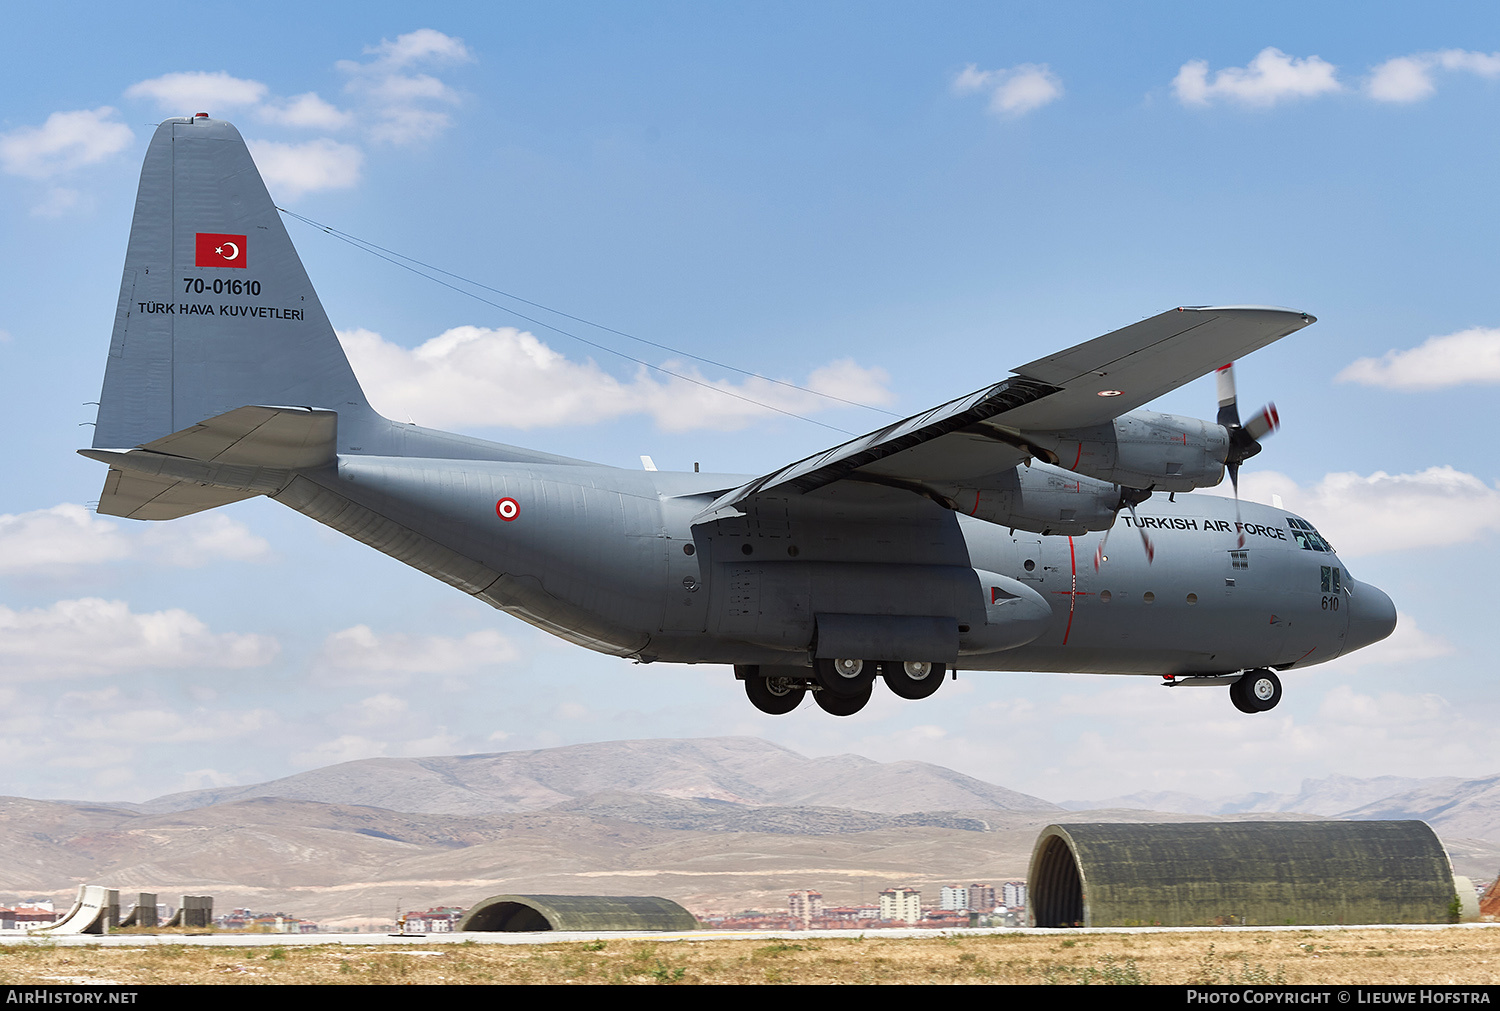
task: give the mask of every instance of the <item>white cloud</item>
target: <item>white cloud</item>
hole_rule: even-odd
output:
[[[1431,64],[1421,59],[1409,57],[1397,57],[1376,67],[1366,84],[1366,90],[1370,97],[1387,102],[1408,103],[1427,98],[1436,91],[1431,74]]]
[[[227,516],[217,513],[204,513],[165,523],[152,523],[135,536],[137,556],[160,564],[192,568],[223,560],[247,562],[267,561],[271,554],[270,546],[265,540],[253,534],[243,525]]]
[[[1431,337],[1414,349],[1389,351],[1380,358],[1360,358],[1339,372],[1334,380],[1401,390],[1431,390],[1460,385],[1500,383],[1500,328],[1474,327],[1448,335]]]
[[[23,127],[0,135],[0,166],[8,173],[36,179],[46,179],[102,160],[124,149],[134,141],[133,130],[114,120],[116,109],[105,106],[96,109],[52,113],[41,127]]]
[[[410,708],[405,701],[388,693],[381,693],[365,698],[344,708],[344,718],[355,725],[363,727],[375,727],[396,724],[408,718]]]
[[[1288,509],[1309,519],[1333,544],[1341,556],[1352,557],[1412,549],[1440,547],[1475,541],[1500,529],[1500,490],[1475,476],[1448,466],[1434,466],[1418,473],[1393,475],[1378,471],[1366,477],[1352,472],[1330,473],[1313,486],[1304,488],[1283,474],[1268,471],[1242,472],[1240,482],[1242,496],[1249,501],[1269,502],[1272,494],[1279,495]],[[1226,484],[1209,493],[1229,495]],[[1453,522],[1454,515],[1461,515],[1464,522]]]
[[[137,558],[174,566],[195,567],[219,560],[258,561],[270,557],[269,545],[238,522],[220,514],[193,516],[167,524],[126,525],[98,516],[81,505],[66,503],[54,507],[17,514],[0,514],[0,573],[46,572]]]
[[[1049,799],[1108,797],[1138,791],[1179,790],[1205,797],[1232,795],[1251,790],[1288,789],[1307,776],[1340,772],[1364,777],[1457,775],[1472,776],[1491,772],[1500,753],[1482,714],[1469,714],[1437,694],[1426,693],[1367,693],[1343,683],[1322,690],[1316,712],[1302,715],[1298,703],[1305,692],[1313,699],[1334,671],[1317,667],[1281,675],[1287,695],[1278,710],[1246,717],[1231,708],[1226,689],[1197,688],[1164,692],[1145,682],[1111,685],[1096,677],[1093,691],[1073,693],[1041,708],[1041,726],[1018,731],[1024,754],[1056,750],[1048,765],[1031,773],[1029,784],[1005,783]],[[1163,760],[1161,740],[1171,740],[1175,755],[1220,755],[1217,763]]]
[[[304,128],[335,130],[347,127],[353,120],[353,116],[320,98],[316,93],[308,92],[283,101],[266,103],[255,111],[260,120],[279,125]]]
[[[323,138],[299,144],[291,144],[260,140],[248,140],[248,145],[262,176],[273,196],[279,199],[293,198],[317,190],[349,188],[358,183],[364,156],[360,148]]]
[[[171,744],[223,742],[258,734],[277,723],[275,714],[265,709],[234,711],[209,711],[200,709],[182,712],[159,708],[126,708],[96,716],[69,719],[65,732],[67,738],[95,742],[148,742],[155,746]]]
[[[0,605],[0,675],[12,680],[106,674],[128,669],[154,667],[199,667],[236,669],[264,665],[278,653],[275,639],[257,634],[212,633],[198,617],[180,609],[134,614],[125,602],[86,598],[56,602],[51,607],[17,611]]]
[[[54,186],[49,188],[41,202],[32,208],[33,216],[51,218],[60,217],[78,208],[83,202],[82,194],[78,191],[70,188]]]
[[[376,64],[388,67],[402,67],[424,61],[453,62],[471,62],[474,57],[462,40],[425,27],[399,37],[393,41],[383,39],[379,44],[366,48],[363,52],[377,57]]]
[[[461,40],[431,29],[420,29],[364,50],[373,59],[366,62],[340,61],[337,66],[350,77],[346,90],[361,100],[373,122],[369,129],[370,136],[377,141],[400,145],[431,139],[451,125],[451,118],[438,107],[459,102],[459,94],[436,76],[426,73],[409,73],[409,69],[421,64],[454,64],[473,61],[473,55]]]
[[[460,745],[460,739],[440,730],[431,736],[398,742],[386,741],[348,733],[291,756],[291,764],[300,767],[322,767],[339,763],[377,757],[415,757],[452,754]]]
[[[734,430],[775,415],[765,404],[801,415],[828,407],[825,398],[760,379],[707,381],[694,369],[668,362],[672,370],[706,383],[707,387],[671,377],[659,380],[643,367],[631,380],[616,379],[592,361],[573,362],[531,334],[511,328],[490,329],[464,325],[449,330],[412,350],[402,348],[367,330],[340,331],[339,337],[375,408],[391,417],[437,427],[500,426],[519,429],[596,422],[629,414],[649,414],[663,431]],[[893,401],[886,373],[843,359],[813,370],[805,385],[813,390],[861,403],[880,405]]]
[[[1173,90],[1184,105],[1206,106],[1219,99],[1230,100],[1246,106],[1269,107],[1283,100],[1312,97],[1343,90],[1336,77],[1336,67],[1315,56],[1300,58],[1292,57],[1273,47],[1266,47],[1245,68],[1226,68],[1215,73],[1210,81],[1207,60],[1194,60],[1183,65],[1173,82]]]
[[[1022,116],[1055,100],[1063,94],[1061,79],[1045,64],[1023,64],[1015,67],[989,71],[980,71],[975,64],[970,64],[954,78],[953,89],[958,94],[981,92],[990,94],[989,110],[996,115],[1011,117]]]
[[[1397,625],[1393,633],[1387,638],[1337,660],[1341,668],[1351,666],[1358,667],[1370,664],[1402,664],[1448,656],[1456,652],[1455,648],[1446,638],[1421,630],[1412,616],[1398,611]]]
[[[508,638],[495,630],[482,630],[459,637],[409,635],[400,633],[378,634],[365,625],[359,625],[328,635],[319,654],[316,667],[330,680],[345,684],[384,685],[404,683],[416,674],[446,674],[508,662],[518,658],[518,651]]]
[[[1487,78],[1500,77],[1500,53],[1490,54],[1454,49],[1422,53],[1393,58],[1375,67],[1365,85],[1366,91],[1371,97],[1381,101],[1396,103],[1413,103],[1430,97],[1437,89],[1432,75],[1435,70],[1472,73]]]
[[[258,104],[270,90],[261,82],[233,77],[225,71],[211,72],[194,71],[171,73],[131,85],[125,92],[126,97],[152,99],[165,111],[180,116],[190,116],[199,111],[207,111],[218,116],[216,110],[224,107],[238,107]]]
[[[97,516],[81,505],[66,503],[54,507],[18,514],[0,514],[0,573],[74,566],[121,560],[132,555],[132,545],[115,522]]]
[[[319,767],[387,755],[387,744],[383,742],[357,735],[342,735],[332,740],[323,742],[305,751],[293,755],[291,761],[294,766],[307,767]]]

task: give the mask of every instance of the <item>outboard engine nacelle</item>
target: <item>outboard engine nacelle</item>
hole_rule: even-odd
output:
[[[1138,411],[1109,423],[1082,429],[1053,432],[1026,432],[1027,444],[1045,453],[1049,462],[1078,473],[1128,487],[1173,492],[1216,486],[1222,481],[1230,442],[1226,427],[1189,417]]]

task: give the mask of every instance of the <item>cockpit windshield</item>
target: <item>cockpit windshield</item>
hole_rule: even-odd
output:
[[[1288,523],[1291,529],[1293,541],[1302,549],[1319,552],[1334,552],[1333,547],[1325,540],[1319,534],[1312,526],[1305,521],[1294,517],[1288,517]]]

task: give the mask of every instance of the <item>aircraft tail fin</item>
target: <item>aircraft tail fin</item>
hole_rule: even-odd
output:
[[[203,116],[162,122],[151,141],[141,175],[93,443],[94,449],[125,449],[145,445],[247,405],[287,405],[337,412],[340,443],[359,442],[360,431],[390,426],[370,408],[243,139],[232,124]]]

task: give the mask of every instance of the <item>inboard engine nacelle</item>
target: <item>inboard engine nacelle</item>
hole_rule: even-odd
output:
[[[938,483],[933,486],[952,503],[954,511],[1006,527],[1050,535],[1081,535],[1087,532],[1108,529],[1113,523],[1121,503],[1122,490],[1119,486],[1046,465],[1038,463],[1028,467],[1019,467],[985,478],[982,487]]]
[[[1049,462],[1078,473],[1133,488],[1175,492],[1215,486],[1223,480],[1226,455],[1229,450],[1229,432],[1222,426],[1193,418],[1151,412],[1137,412],[1091,428],[1054,432],[1027,432],[1024,437],[1029,445],[1044,452]]]

